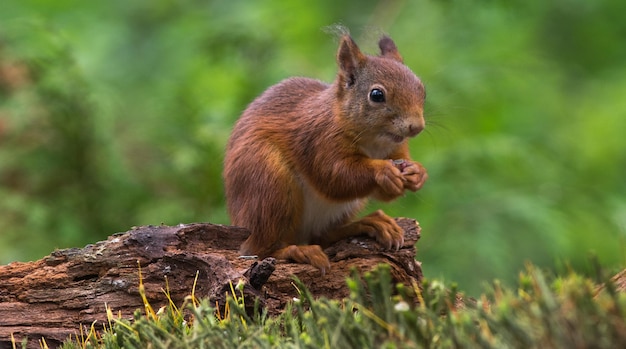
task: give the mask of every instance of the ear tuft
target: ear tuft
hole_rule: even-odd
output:
[[[379,46],[381,53],[380,55],[383,57],[395,60],[403,64],[403,58],[399,53],[397,47],[391,38],[385,35],[379,40]]]
[[[366,59],[365,55],[360,50],[352,38],[348,35],[341,36],[341,38],[337,55],[337,61],[340,69],[339,74],[341,81],[345,87],[353,84],[360,66]]]

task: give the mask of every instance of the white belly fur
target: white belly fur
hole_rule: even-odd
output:
[[[313,237],[317,237],[342,220],[347,216],[351,216],[360,210],[365,204],[367,199],[356,199],[351,201],[341,202],[336,202],[326,199],[305,181],[303,181],[302,188],[303,189],[304,209],[302,220],[300,237],[302,240],[297,243],[309,243]]]

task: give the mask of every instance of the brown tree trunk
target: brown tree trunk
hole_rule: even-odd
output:
[[[390,264],[394,281],[409,284],[422,281],[421,264],[415,260],[415,244],[420,236],[420,229],[415,220],[398,218],[398,222],[405,230],[405,243],[399,251],[385,251],[374,241],[365,237],[342,241],[326,249],[331,261],[331,272],[323,276],[312,266],[267,259],[256,264],[253,260],[239,258],[238,248],[248,235],[248,231],[241,228],[209,224],[194,224],[174,226],[147,226],[111,236],[107,240],[81,248],[59,250],[38,261],[0,266],[0,348],[11,348],[11,334],[19,345],[23,338],[29,338],[29,347],[39,348],[38,341],[44,338],[49,347],[56,347],[70,335],[77,335],[81,326],[88,329],[93,323],[99,330],[106,321],[106,306],[126,317],[132,317],[133,312],[144,307],[139,291],[140,273],[148,301],[155,310],[169,303],[163,290],[168,288],[170,297],[176,305],[181,305],[185,297],[191,294],[196,276],[195,297],[208,297],[221,303],[230,289],[230,282],[236,284],[240,279],[246,282],[245,297],[256,297],[271,314],[279,313],[289,301],[299,295],[291,279],[295,275],[306,285],[314,296],[338,299],[348,296],[345,280],[352,267],[364,272],[381,263]]]

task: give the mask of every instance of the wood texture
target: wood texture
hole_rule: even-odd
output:
[[[293,276],[298,277],[316,297],[340,299],[349,295],[345,280],[353,267],[363,272],[370,270],[380,263],[390,264],[394,281],[409,284],[422,281],[421,264],[415,260],[415,244],[420,236],[420,228],[413,219],[397,219],[405,231],[405,243],[399,251],[386,251],[373,240],[365,237],[341,241],[325,250],[331,261],[331,272],[323,276],[312,266],[267,259],[252,269],[255,260],[239,258],[238,248],[248,235],[248,231],[237,227],[208,224],[193,224],[174,226],[148,226],[135,228],[127,232],[113,235],[106,240],[80,249],[76,248],[55,251],[41,260],[25,263],[13,263],[0,267],[0,349],[11,347],[11,333],[18,343],[27,336],[30,348],[39,348],[39,340],[44,337],[49,347],[56,347],[70,335],[77,335],[81,326],[88,328],[94,323],[97,330],[106,322],[106,306],[130,319],[135,309],[144,309],[139,292],[140,272],[147,299],[155,310],[168,303],[164,290],[167,286],[172,300],[179,306],[190,293],[197,273],[196,297],[210,297],[213,301],[223,302],[226,290],[230,289],[229,282],[246,281],[245,296],[258,298],[271,314],[278,314],[289,301],[299,295],[293,284]]]

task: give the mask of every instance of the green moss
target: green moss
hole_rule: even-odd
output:
[[[253,316],[246,314],[242,298],[229,298],[227,315],[216,316],[215,310],[208,301],[191,302],[183,307],[188,313],[172,306],[146,316],[137,312],[133,321],[113,319],[111,328],[100,335],[93,333],[86,339],[64,343],[63,349],[86,348],[296,348],[568,348],[580,347],[613,348],[626,346],[626,295],[617,292],[608,280],[603,291],[598,292],[592,281],[573,273],[559,277],[551,277],[531,265],[521,275],[518,289],[508,289],[495,282],[480,299],[459,301],[463,296],[438,282],[425,282],[422,290],[392,285],[387,265],[359,278],[356,274],[347,281],[351,291],[350,298],[342,301],[313,298],[304,285],[295,280],[301,294],[299,300],[290,303],[281,316],[271,317],[257,310]]]

